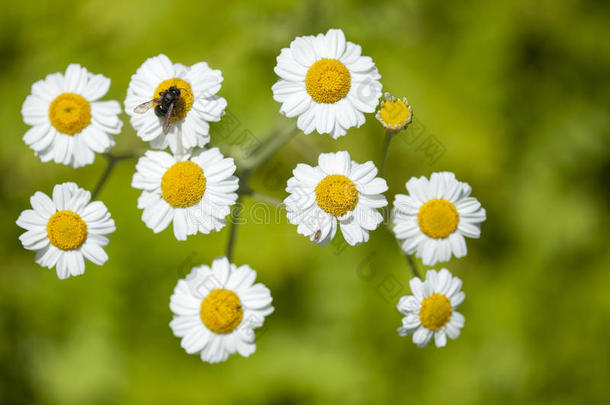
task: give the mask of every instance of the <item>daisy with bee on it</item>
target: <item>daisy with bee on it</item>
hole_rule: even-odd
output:
[[[200,62],[190,66],[172,62],[166,55],[161,54],[145,61],[131,78],[125,101],[125,111],[131,116],[130,121],[140,138],[149,142],[152,149],[164,149],[168,147],[175,153],[206,145],[210,141],[209,122],[219,121],[224,114],[227,104],[226,100],[215,94],[220,90],[223,79],[221,71],[212,69],[206,62]]]

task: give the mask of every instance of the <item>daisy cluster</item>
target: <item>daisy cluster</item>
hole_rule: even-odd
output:
[[[238,198],[239,180],[234,159],[207,145],[210,140],[210,123],[222,120],[228,102],[219,95],[223,74],[203,61],[190,66],[174,63],[163,54],[145,60],[132,76],[123,106],[137,135],[151,147],[137,160],[131,186],[142,191],[137,201],[144,224],[156,234],[171,226],[175,239],[182,241],[193,235],[220,231]],[[386,93],[382,102],[381,76],[372,58],[362,55],[362,47],[347,40],[341,29],[331,29],[327,33],[296,38],[278,55],[275,70],[280,79],[272,86],[273,98],[281,104],[280,113],[296,120],[296,126],[304,133],[329,134],[334,140],[365,124],[365,114],[373,113],[390,136],[407,129],[414,113],[406,98],[399,99]],[[198,353],[204,362],[214,363],[226,360],[230,354],[251,355],[256,349],[254,332],[274,310],[269,289],[256,281],[257,273],[247,265],[238,266],[221,256],[208,265],[195,266],[189,275],[178,281],[169,302],[174,318],[169,325],[187,353]],[[53,73],[34,84],[22,107],[23,121],[31,127],[22,139],[43,162],[51,161],[77,168],[93,163],[97,154],[109,154],[122,127],[120,102],[102,99],[110,88],[110,79],[72,63],[64,73]],[[385,221],[381,210],[388,209],[387,184],[372,161],[355,162],[347,150],[319,154],[317,164],[299,163],[287,183],[285,205],[288,222],[297,226],[296,231],[318,246],[326,246],[339,232],[347,243],[354,246],[368,242],[371,233]],[[51,197],[39,191],[31,197],[31,207],[20,214],[16,224],[26,231],[19,237],[25,249],[36,251],[35,261],[42,266],[55,269],[60,280],[85,273],[85,260],[101,266],[109,259],[104,249],[116,227],[107,207],[88,191],[70,182],[54,186]],[[391,217],[394,232],[405,255],[415,254],[427,267],[467,255],[465,238],[478,238],[486,214],[467,183],[458,181],[453,173],[443,172],[406,181],[406,194],[395,194]],[[416,277],[409,281],[413,295],[400,298],[398,309],[404,316],[399,335],[413,334],[414,344],[424,346],[433,338],[439,348],[458,336],[465,318],[454,309],[464,300],[460,279],[444,269],[428,271],[423,281]]]

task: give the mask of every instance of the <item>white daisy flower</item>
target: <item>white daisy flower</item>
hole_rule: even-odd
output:
[[[365,121],[364,113],[373,113],[377,107],[382,87],[379,81],[381,77],[372,59],[367,56],[361,56],[361,47],[351,42],[347,42],[341,29],[330,29],[326,34],[298,37],[292,41],[289,48],[283,48],[277,59],[277,64],[274,71],[281,78],[272,87],[274,99],[282,104],[279,112],[288,117],[298,116],[297,125],[306,135],[315,130],[319,133],[328,133],[335,139],[346,134],[347,129],[361,126]]]
[[[226,361],[229,355],[236,353],[248,358],[256,350],[254,328],[262,327],[265,317],[273,312],[272,299],[269,289],[261,283],[254,284],[257,273],[247,265],[238,266],[230,263],[225,256],[214,260],[211,267],[204,265],[193,268],[187,277],[179,280],[170,299],[170,308],[174,315],[170,326],[176,336],[182,338],[181,345],[189,354],[200,353],[202,361],[213,363]]]
[[[394,201],[393,220],[395,224],[394,231],[397,238],[402,241],[402,249],[408,254],[416,253],[417,257],[422,258],[424,265],[431,265],[449,260],[453,254],[458,258],[465,256],[467,252],[465,237],[480,238],[480,225],[486,218],[486,212],[477,199],[470,197],[471,187],[466,183],[458,181],[453,173],[448,172],[432,173],[430,180],[422,176],[418,178],[412,177],[406,184],[409,195],[397,194]]]
[[[461,290],[462,282],[458,277],[453,277],[446,268],[439,271],[429,270],[426,275],[426,279],[422,282],[419,278],[415,277],[410,280],[410,287],[413,295],[401,297],[397,306],[398,310],[406,316],[402,319],[403,326],[397,329],[400,336],[413,335],[413,343],[420,347],[426,346],[433,336],[437,347],[446,346],[447,338],[456,339],[460,334],[460,329],[464,326],[465,318],[461,313],[455,311],[456,307],[460,305],[466,296]]]
[[[230,213],[230,208],[237,200],[238,178],[233,175],[236,169],[233,159],[224,157],[217,148],[196,152],[179,158],[162,151],[149,151],[138,161],[132,183],[132,187],[143,190],[138,200],[138,208],[143,209],[142,218],[146,225],[156,233],[161,232],[173,221],[174,234],[178,240],[186,240],[187,235],[193,235],[198,232],[207,233],[220,230],[226,223],[225,217]]]
[[[410,106],[406,97],[399,99],[393,96],[388,91],[384,95],[385,100],[381,101],[379,109],[376,114],[377,120],[381,123],[383,127],[392,132],[399,132],[406,129],[408,125],[412,122],[413,115],[411,106]]]
[[[107,153],[115,144],[112,134],[119,134],[123,125],[118,116],[121,111],[120,103],[114,100],[104,101],[97,101],[107,93],[111,80],[100,74],[92,74],[78,64],[72,64],[67,67],[65,74],[57,73],[50,74],[44,79],[32,84],[32,94],[27,96],[22,108],[23,121],[32,127],[24,135],[23,140],[43,162],[52,161],[77,168],[90,164],[95,161],[95,153]]]
[[[352,161],[348,152],[342,152],[320,154],[317,167],[312,167],[306,164],[298,164],[293,171],[294,176],[288,180],[286,191],[291,194],[284,200],[287,211],[287,217],[292,224],[298,225],[297,232],[310,238],[313,242],[323,246],[333,239],[336,233],[338,223],[345,240],[349,245],[357,245],[369,240],[369,231],[376,229],[383,219],[377,209],[387,206],[387,201],[383,193],[388,189],[385,179],[376,176],[378,170],[371,161],[361,164]]]
[[[225,99],[215,95],[220,90],[223,79],[221,71],[211,69],[206,62],[197,63],[189,67],[179,64],[173,64],[166,55],[161,54],[145,61],[131,78],[125,101],[126,112],[131,116],[130,122],[141,139],[151,142],[151,147],[157,149],[165,149],[168,145],[174,153],[179,150],[178,136],[181,132],[182,146],[187,149],[204,146],[210,141],[209,122],[219,121],[224,113],[227,103]],[[173,110],[169,132],[165,136],[163,129],[165,115],[157,109],[162,106],[155,102],[152,107],[144,113],[137,113],[133,110],[138,106],[155,99],[172,86],[180,90],[180,97]]]
[[[49,268],[56,266],[57,276],[62,279],[83,274],[85,270],[85,258],[97,265],[103,265],[109,258],[103,248],[109,241],[106,235],[115,231],[115,225],[105,205],[99,201],[90,202],[91,196],[90,192],[78,187],[75,183],[68,182],[54,186],[52,199],[42,192],[36,192],[30,200],[33,209],[24,210],[17,220],[17,225],[26,230],[19,238],[25,249],[36,251],[35,261],[40,265]]]

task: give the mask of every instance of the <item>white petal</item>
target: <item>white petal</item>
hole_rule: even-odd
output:
[[[86,259],[97,265],[102,265],[108,260],[108,256],[102,247],[92,241],[88,238],[81,248],[82,253]]]
[[[413,335],[413,343],[414,343],[419,347],[425,347],[429,342],[433,335],[433,332],[421,326],[417,329]]]
[[[436,331],[434,334],[435,340],[435,344],[438,348],[446,346],[447,341],[447,337],[445,331],[441,329],[441,330]]]
[[[41,192],[36,192],[30,199],[31,204],[34,210],[40,215],[44,218],[50,218],[52,214],[54,214],[57,210],[51,199],[45,194]]]

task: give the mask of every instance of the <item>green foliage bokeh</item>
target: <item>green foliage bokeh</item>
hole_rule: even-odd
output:
[[[261,1],[255,2],[123,1],[113,0],[36,2],[4,2],[0,7],[0,123],[0,211],[2,215],[0,289],[0,403],[5,404],[379,404],[383,403],[456,404],[574,404],[606,402],[610,386],[610,288],[609,217],[610,189],[610,87],[606,76],[610,66],[608,2],[563,0],[550,2],[502,1],[445,2],[441,1]],[[265,225],[262,206],[246,197],[245,223],[239,226],[234,262],[250,264],[271,290],[276,309],[259,333],[257,353],[247,359],[234,355],[225,364],[209,365],[185,353],[169,328],[169,298],[175,284],[194,265],[208,263],[225,253],[228,229],[178,242],[169,228],[157,236],[142,223],[136,204],[138,191],[130,187],[134,161],[120,162],[99,197],[106,203],[118,227],[107,249],[110,259],[102,268],[88,263],[85,275],[63,281],[34,263],[34,253],[22,249],[15,220],[37,190],[50,194],[54,184],[72,180],[91,191],[106,166],[103,156],[81,170],[39,161],[21,139],[27,129],[19,112],[32,83],[75,62],[113,79],[107,98],[123,101],[130,76],[146,58],[164,52],[175,62],[191,64],[204,60],[224,74],[222,94],[241,127],[263,141],[277,128],[288,128],[296,122],[281,116],[271,93],[276,55],[296,36],[320,33],[337,26],[377,62],[385,92],[408,97],[417,118],[419,135],[436,139],[446,152],[432,163],[408,131],[393,142],[387,174],[390,202],[410,177],[448,169],[469,184],[488,212],[480,240],[468,240],[468,257],[443,264],[464,281],[466,325],[460,338],[442,349],[417,347],[396,333],[401,315],[394,309],[399,296],[408,293],[409,270],[391,235],[384,227],[372,232],[370,242],[358,247],[314,246],[273,209]],[[320,152],[348,150],[355,161],[379,160],[384,132],[370,113],[366,124],[334,142],[328,135],[298,135],[253,176],[252,187],[283,200],[285,183],[297,162],[314,163]],[[148,146],[135,136],[124,113],[125,124],[114,151],[143,151]],[[239,160],[243,153],[230,137],[215,136],[220,125],[212,125],[212,144]]]

